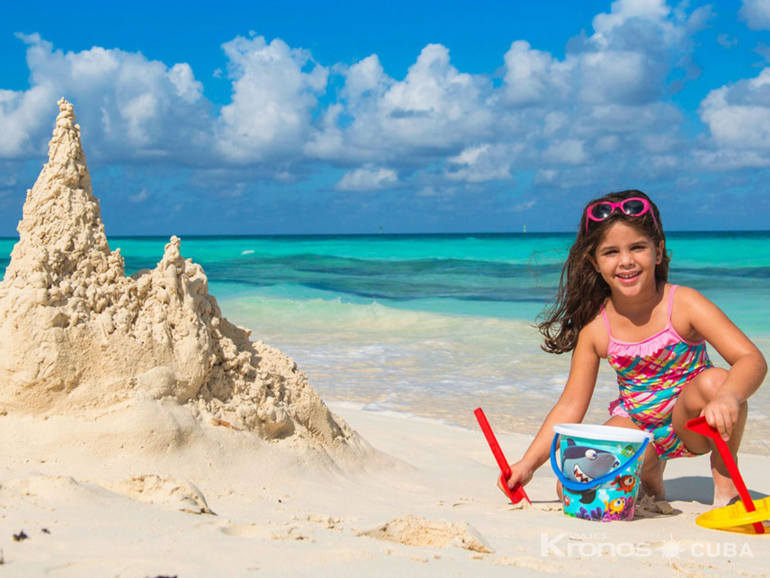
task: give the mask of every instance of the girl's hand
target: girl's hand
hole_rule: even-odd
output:
[[[510,465],[512,475],[507,481],[508,488],[512,490],[518,483],[524,486],[532,479],[534,472],[530,466],[522,461]],[[498,478],[497,485],[503,493],[506,493],[502,483],[502,476]]]
[[[700,415],[706,417],[706,420],[709,425],[716,428],[723,440],[727,441],[738,418],[740,407],[740,403],[737,397],[730,393],[723,393],[716,396],[705,406]]]

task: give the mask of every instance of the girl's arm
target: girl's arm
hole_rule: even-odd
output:
[[[748,337],[715,305],[696,290],[682,287],[682,294],[684,305],[681,309],[687,314],[687,320],[693,329],[705,339],[731,366],[726,379],[713,399],[703,411],[708,423],[719,430],[723,437],[729,437],[734,423],[737,421],[740,404],[744,402],[760,387],[767,372],[767,365],[763,355]]]
[[[572,357],[569,376],[562,394],[546,418],[535,438],[520,461],[511,465],[512,475],[507,484],[512,488],[518,483],[526,484],[531,478],[535,471],[549,459],[550,449],[554,434],[553,425],[560,423],[580,423],[587,412],[596,382],[600,360],[593,337],[595,331],[594,324],[589,324],[581,330]]]

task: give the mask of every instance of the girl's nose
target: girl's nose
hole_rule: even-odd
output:
[[[620,260],[621,264],[633,264],[633,257],[630,251],[622,251],[620,254]]]

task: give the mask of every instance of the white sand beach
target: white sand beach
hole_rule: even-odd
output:
[[[326,463],[275,444],[266,446],[229,429],[211,427],[210,438],[157,449],[153,456],[120,453],[118,427],[135,425],[124,408],[94,421],[0,418],[4,457],[0,477],[0,542],[4,563],[0,570],[5,576],[182,576],[392,576],[531,575],[606,576],[616,572],[620,560],[625,575],[765,576],[770,560],[767,537],[704,529],[695,525],[695,517],[709,508],[712,489],[707,458],[673,461],[665,474],[672,514],[638,511],[634,521],[602,524],[564,517],[554,491],[555,477],[545,466],[527,487],[533,506],[512,506],[494,485],[497,468],[481,433],[430,421],[362,411],[342,404],[331,407],[377,449],[399,458]],[[740,466],[749,488],[762,488],[770,463],[767,457],[743,455]],[[528,437],[501,435],[501,446],[512,456],[524,451]],[[29,538],[17,542],[11,537],[23,531]],[[174,425],[174,409],[167,414],[167,425]],[[552,544],[542,553],[544,536]]]
[[[366,411],[351,403],[324,404],[294,361],[222,317],[201,267],[181,257],[179,240],[172,237],[156,268],[126,278],[120,251],[110,251],[91,187],[72,106],[62,99],[48,162],[27,198],[19,237],[0,294],[0,575],[73,577],[334,576],[489,576],[532,575],[605,576],[617,573],[621,561],[623,575],[766,576],[770,560],[769,537],[699,528],[694,519],[711,506],[712,486],[707,458],[674,461],[665,472],[669,503],[641,503],[634,521],[603,524],[565,517],[555,494],[555,478],[546,465],[526,488],[533,503],[512,506],[496,487],[497,469],[482,433],[433,420]],[[755,497],[763,497],[770,457],[741,455],[741,470]],[[512,460],[522,454],[531,439],[524,435],[500,435],[501,446]]]

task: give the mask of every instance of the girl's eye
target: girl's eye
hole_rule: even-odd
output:
[[[608,250],[604,252],[604,255],[609,255],[617,253],[617,251],[615,250]]]

